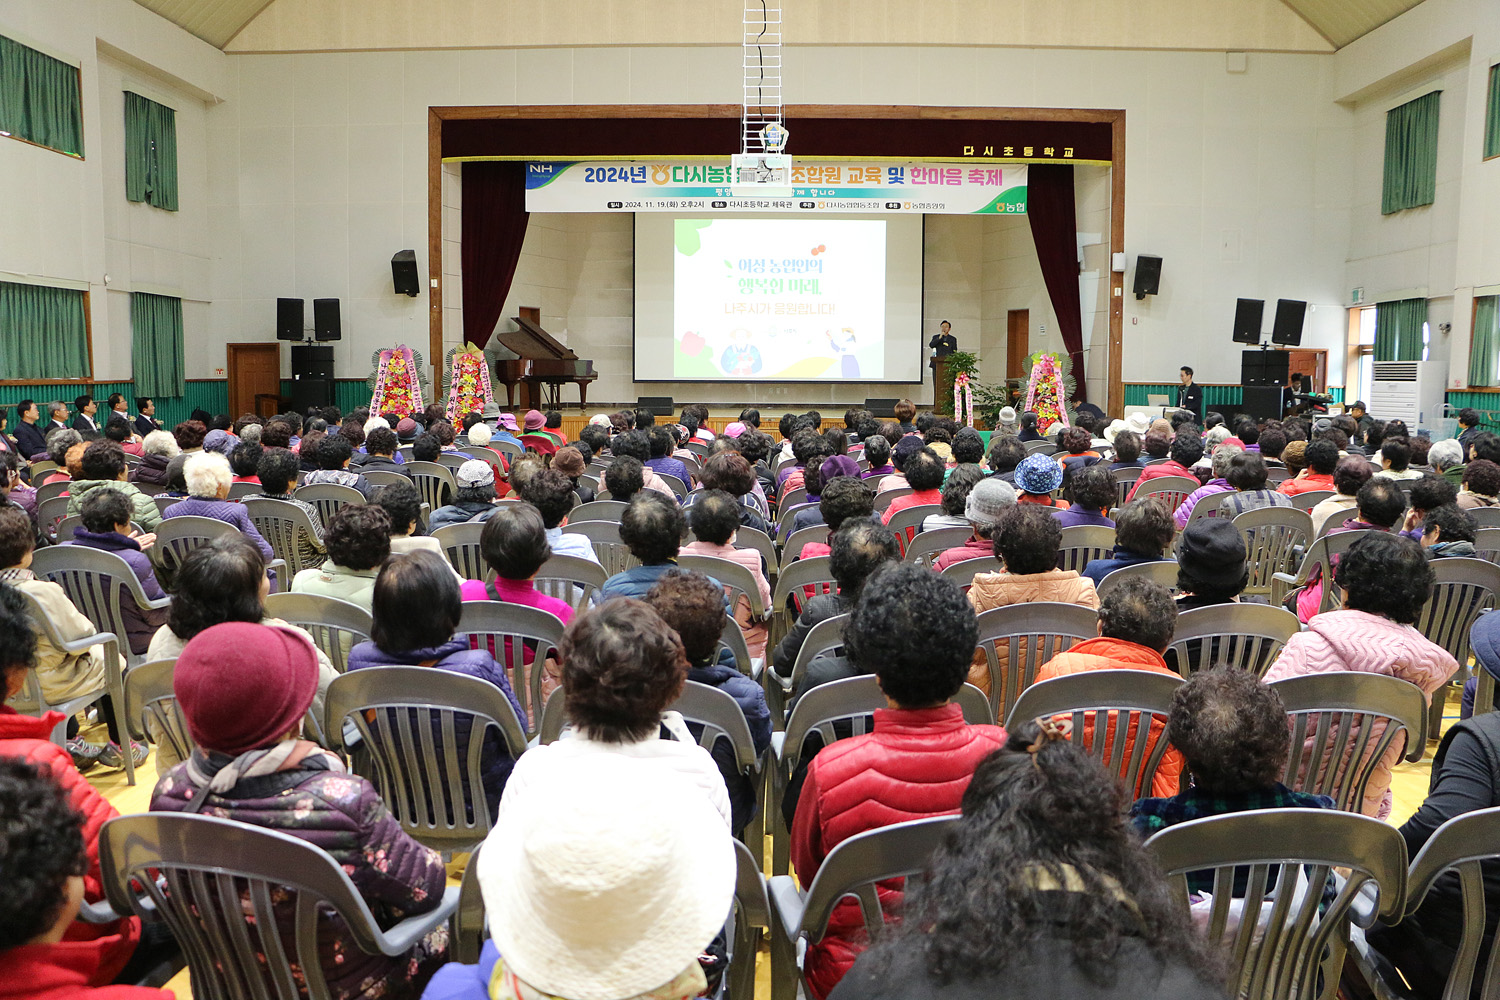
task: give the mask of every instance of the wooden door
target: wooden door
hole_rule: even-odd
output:
[[[1007,311],[1007,356],[1006,375],[1007,379],[1025,377],[1025,360],[1029,353],[1029,309]]]
[[[227,344],[227,383],[230,416],[237,417],[243,414],[256,412],[255,399],[257,394],[280,395],[280,365],[279,342],[260,342]]]
[[[1304,391],[1321,394],[1327,392],[1327,350],[1321,349],[1290,348],[1287,352],[1289,356],[1289,374],[1298,373],[1305,375]]]

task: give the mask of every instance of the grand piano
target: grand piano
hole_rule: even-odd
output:
[[[519,406],[523,409],[561,409],[561,387],[570,382],[580,388],[580,409],[586,406],[587,384],[597,379],[592,360],[583,360],[555,339],[537,324],[525,318],[514,317],[518,330],[497,333],[493,336],[516,358],[495,361],[496,378],[506,386],[508,410],[516,408],[515,389],[520,388]]]

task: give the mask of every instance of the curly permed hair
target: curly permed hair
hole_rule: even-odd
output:
[[[565,708],[568,718],[587,735],[602,742],[621,743],[646,739],[657,734],[662,711],[676,699],[686,678],[689,664],[680,638],[647,603],[629,598],[614,598],[574,616],[559,643]]]
[[[1434,583],[1434,574],[1418,543],[1408,538],[1380,531],[1364,531],[1343,555],[1335,571],[1335,583],[1347,591],[1344,607],[1384,616],[1400,624],[1412,624],[1431,595]]]
[[[1168,740],[1183,753],[1197,787],[1214,795],[1229,796],[1268,789],[1282,778],[1289,751],[1289,732],[1285,708],[1277,692],[1248,671],[1221,667],[1199,672],[1174,692],[1168,724]]]
[[[850,617],[844,638],[849,661],[863,673],[875,673],[885,694],[900,706],[921,707],[941,703],[953,697],[964,683],[977,641],[977,626],[974,611],[960,587],[936,575],[924,566],[892,561],[879,566],[866,581]]]
[[[0,759],[0,815],[5,816],[4,850],[0,852],[0,875],[7,889],[0,901],[0,954],[34,940],[52,927],[68,899],[68,879],[85,875],[88,864],[83,835],[83,817],[70,806],[66,794],[51,776],[21,759]]]

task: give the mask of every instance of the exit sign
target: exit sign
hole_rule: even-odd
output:
[[[1351,294],[1351,304],[1358,305],[1364,301],[1365,295],[1365,291],[1362,286],[1353,288]]]

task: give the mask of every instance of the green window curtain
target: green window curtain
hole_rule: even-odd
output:
[[[1387,113],[1382,198],[1382,214],[1390,214],[1403,209],[1432,204],[1435,196],[1435,187],[1440,91],[1435,91],[1422,97],[1393,109]]]
[[[1495,386],[1500,383],[1500,296],[1484,296],[1475,299],[1474,326],[1471,339],[1468,381],[1469,386]]]
[[[186,391],[183,363],[184,341],[182,302],[180,298],[135,292],[131,296],[132,358],[135,393],[140,396],[157,397],[182,397]]]
[[[1485,127],[1483,156],[1487,158],[1500,156],[1500,65],[1490,67]]]
[[[55,150],[79,157],[83,156],[83,123],[79,70],[66,62],[53,58],[4,36],[0,36],[0,131]]]
[[[1418,361],[1424,358],[1423,326],[1427,319],[1427,300],[1418,298],[1398,301],[1377,303],[1374,354],[1374,361]]]
[[[127,199],[133,202],[143,202],[170,211],[178,211],[178,186],[175,110],[126,90],[124,94],[126,151],[125,155]]]
[[[0,281],[0,378],[25,380],[90,378],[88,332],[84,292],[80,290]]]

